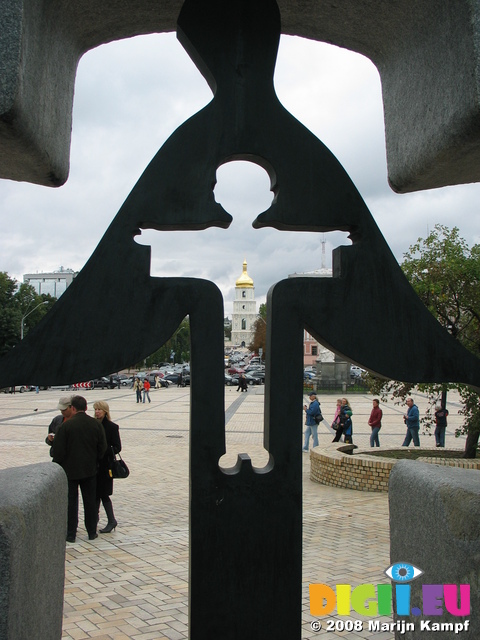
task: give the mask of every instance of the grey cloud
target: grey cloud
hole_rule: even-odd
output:
[[[172,33],[141,38],[107,45],[87,54],[80,62],[75,97],[70,179],[65,186],[57,190],[5,181],[0,182],[0,208],[4,221],[0,243],[0,268],[19,280],[25,272],[51,269],[61,266],[81,269],[148,163],[175,128],[211,100],[211,91]],[[361,192],[398,260],[410,245],[437,222],[458,227],[468,242],[479,242],[476,206],[478,187],[473,185],[404,196],[395,195],[387,186],[382,105],[378,74],[371,63],[352,53],[294,38],[282,38],[275,83],[281,102],[336,154]],[[244,257],[248,262],[248,271],[255,282],[257,298],[262,301],[271,285],[291,273],[312,270],[321,267],[323,234],[279,232],[271,229],[253,230],[251,224],[257,214],[269,207],[272,198],[268,176],[261,168],[243,163],[232,163],[219,168],[215,197],[235,218],[229,230],[212,229],[202,232],[145,233],[139,241],[152,244],[152,275],[205,277],[216,282],[226,297],[226,311],[231,313],[235,280],[240,276]],[[331,250],[339,244],[349,244],[345,234],[335,233],[325,235],[327,267],[331,264]]]

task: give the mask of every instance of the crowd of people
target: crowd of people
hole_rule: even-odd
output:
[[[112,466],[116,456],[122,448],[118,425],[111,420],[109,405],[104,401],[94,402],[95,419],[87,414],[87,402],[83,396],[74,395],[60,398],[58,405],[60,414],[51,421],[45,441],[51,448],[50,455],[64,470],[67,476],[68,486],[67,542],[75,542],[78,525],[78,491],[80,487],[84,508],[85,526],[90,540],[97,538],[97,526],[100,516],[101,503],[107,516],[107,524],[99,533],[110,533],[117,525],[112,503],[113,485]],[[335,435],[332,442],[339,442],[342,436],[345,444],[353,444],[353,411],[347,398],[338,398],[331,428]],[[309,395],[310,404],[304,404],[305,420],[305,437],[302,451],[308,452],[311,437],[313,447],[318,447],[318,426],[324,420],[316,392],[312,391]],[[403,417],[407,430],[402,446],[408,447],[411,442],[416,446],[420,446],[419,432],[420,426],[419,410],[412,398],[407,398],[407,411]],[[371,430],[370,447],[380,447],[379,435],[382,425],[383,414],[379,399],[373,398],[373,406],[368,421]],[[437,447],[444,447],[448,410],[439,403],[435,409],[435,439]],[[138,402],[150,401],[149,393],[150,385],[148,381],[137,378],[134,384]],[[239,390],[246,386],[239,383]]]
[[[67,533],[66,540],[71,543],[75,542],[78,526],[78,491],[80,487],[84,508],[84,520],[89,540],[98,538],[97,527],[100,516],[100,504],[103,504],[107,519],[107,524],[99,533],[110,533],[117,525],[110,496],[113,492],[113,482],[112,467],[115,456],[122,448],[118,425],[111,421],[109,405],[104,401],[94,402],[95,419],[87,414],[87,400],[82,396],[74,395],[60,398],[58,405],[60,415],[55,417],[49,425],[46,443],[51,447],[50,454],[54,462],[58,463],[65,471],[68,483]]]
[[[353,444],[353,423],[352,419],[353,411],[346,397],[337,399],[336,408],[331,427],[335,434],[332,442],[339,442],[342,436],[345,444]],[[324,420],[316,392],[312,391],[309,395],[310,403],[304,405],[305,419],[305,436],[302,451],[309,452],[309,442],[311,437],[313,447],[317,447],[319,443],[318,438],[318,425]],[[406,400],[407,410],[403,417],[407,430],[402,446],[408,447],[411,442],[416,446],[420,446],[419,432],[420,428],[420,418],[418,408],[411,397]],[[376,397],[372,402],[373,406],[367,423],[371,427],[370,442],[370,447],[380,447],[379,435],[382,425],[383,413],[380,407],[380,400]],[[447,424],[448,410],[440,403],[435,406],[435,441],[437,447],[445,447],[445,435]]]

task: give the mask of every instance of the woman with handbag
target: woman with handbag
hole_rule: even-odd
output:
[[[106,527],[98,531],[101,533],[110,533],[117,525],[113,510],[113,505],[110,497],[113,492],[113,478],[110,471],[115,454],[121,451],[121,443],[118,425],[111,421],[108,402],[102,401],[94,402],[95,418],[101,422],[105,431],[107,443],[107,450],[103,457],[100,461],[97,476],[97,509],[99,510],[102,501],[108,520]]]
[[[344,435],[344,442],[352,444],[353,442],[352,438],[353,428],[353,424],[351,419],[352,413],[353,413],[348,401],[346,398],[342,398],[339,416],[339,422],[334,439],[333,438],[332,442],[336,442],[340,441],[342,434]]]
[[[340,423],[340,414],[342,402],[342,398],[338,398],[336,404],[336,408],[333,420],[331,426],[332,430],[336,431]]]

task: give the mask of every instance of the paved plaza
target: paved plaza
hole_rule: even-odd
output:
[[[151,404],[137,404],[133,389],[85,390],[91,416],[95,400],[106,400],[110,405],[112,420],[119,424],[123,447],[122,453],[131,470],[129,479],[115,481],[113,501],[119,528],[90,542],[83,527],[79,528],[76,544],[67,544],[63,640],[183,640],[188,638],[188,520],[189,388],[172,388],[151,391]],[[321,582],[330,585],[386,582],[383,572],[390,564],[389,549],[388,495],[327,487],[311,482],[309,454],[303,454],[303,488],[304,519],[303,576],[303,615],[302,638],[374,638],[378,640],[393,640],[393,632],[372,633],[367,630],[336,632],[314,632],[309,607],[308,584]],[[56,389],[38,393],[0,394],[0,468],[50,461],[48,448],[44,441],[50,421],[57,413],[57,400],[66,392]],[[263,387],[250,387],[248,393],[238,394],[235,387],[225,387],[227,453],[221,461],[222,466],[233,466],[238,453],[249,453],[256,467],[266,464],[267,455],[263,448]],[[402,417],[406,407],[390,404],[383,405],[384,417],[380,438],[382,445],[399,446],[406,432]],[[354,414],[354,442],[361,447],[368,446],[370,429],[367,424],[373,396],[356,394],[349,397]],[[463,448],[465,440],[454,438],[454,429],[461,421],[458,402],[448,404],[450,415],[446,447]],[[333,418],[336,396],[320,394],[323,415],[328,421]],[[325,426],[320,426],[320,445],[331,442],[332,435]],[[434,446],[434,437],[421,436],[421,445]],[[422,396],[415,396],[421,412],[427,403]],[[302,448],[303,434],[298,433],[298,447]],[[102,512],[100,528],[107,520]]]

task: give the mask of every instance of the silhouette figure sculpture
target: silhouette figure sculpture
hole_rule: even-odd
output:
[[[185,0],[178,21],[178,37],[212,88],[214,97],[208,105],[178,128],[160,149],[135,186],[84,268],[44,320],[0,362],[0,387],[26,381],[53,384],[86,380],[118,370],[149,355],[167,340],[188,313],[191,324],[190,589],[190,639],[197,640],[265,639],[300,640],[301,628],[302,475],[301,470],[303,327],[332,350],[380,375],[406,381],[459,381],[479,386],[480,363],[441,328],[412,291],[355,186],[331,152],[281,106],[274,92],[273,75],[280,32],[280,14],[275,0]],[[210,282],[188,278],[150,278],[149,249],[134,242],[143,229],[172,230],[230,226],[231,218],[215,200],[213,193],[218,166],[234,159],[250,160],[267,169],[275,196],[270,208],[255,219],[254,228],[268,226],[287,231],[348,231],[353,245],[335,250],[333,279],[299,278],[278,282],[268,293],[264,444],[271,457],[265,469],[254,469],[248,456],[241,453],[233,469],[221,469],[217,463],[224,452],[223,304],[219,290]],[[288,394],[282,393],[285,360],[293,373]],[[89,301],[100,297],[105,303],[93,315]],[[149,332],[133,332],[132,326],[149,326]]]

